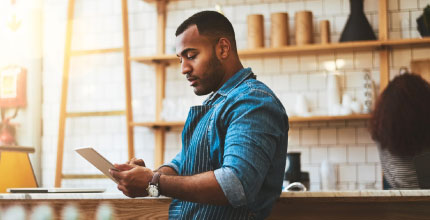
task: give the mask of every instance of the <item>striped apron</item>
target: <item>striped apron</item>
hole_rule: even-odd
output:
[[[212,105],[191,106],[189,114],[182,133],[182,139],[183,147],[182,152],[181,165],[179,168],[179,175],[184,176],[188,176],[214,170],[219,167],[214,168],[213,164],[210,157],[210,146],[208,136],[210,119],[214,109]],[[170,205],[169,214],[169,219],[249,219],[253,217],[247,208],[243,207],[239,208],[234,208],[230,206],[220,206],[196,203],[192,202],[182,201],[174,199]]]

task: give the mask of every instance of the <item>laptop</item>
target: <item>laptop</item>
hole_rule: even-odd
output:
[[[102,193],[106,190],[105,189],[97,188],[9,188],[8,187],[7,192],[12,193]]]

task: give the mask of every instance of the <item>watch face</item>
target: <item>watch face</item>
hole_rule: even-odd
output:
[[[154,197],[158,197],[159,195],[159,193],[157,187],[153,185],[150,185],[148,188],[148,192],[149,196]]]

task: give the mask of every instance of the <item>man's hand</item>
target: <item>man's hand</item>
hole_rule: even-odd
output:
[[[118,189],[123,192],[126,196],[134,198],[135,197],[143,197],[148,195],[146,190],[150,181],[151,181],[154,174],[151,170],[145,167],[140,166],[133,164],[134,165],[128,164],[114,164],[115,168],[121,171],[110,170],[111,175],[118,181]]]
[[[145,162],[141,159],[132,158],[131,160],[127,161],[126,165],[127,164],[132,165],[136,165],[144,167],[146,167]]]

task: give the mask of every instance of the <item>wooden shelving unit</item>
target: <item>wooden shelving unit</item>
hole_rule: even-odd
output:
[[[423,38],[405,39],[392,40],[388,40],[384,41],[383,46],[392,47],[392,48],[401,47],[419,46],[423,45],[429,46],[430,41],[430,37],[427,37]]]
[[[301,46],[297,46],[293,45],[280,48],[267,48],[255,49],[239,50],[238,53],[241,58],[245,58],[267,56],[276,56],[292,54],[297,54],[321,52],[343,51],[352,50],[366,50],[376,49],[382,46],[380,41],[363,41],[359,42],[334,43],[325,45],[319,44],[307,45]],[[177,55],[172,54],[168,54],[164,55],[147,56],[133,57],[129,58],[134,61],[145,63],[159,63],[164,62],[168,63],[178,61]]]
[[[135,122],[131,124],[134,126],[138,126],[156,128],[165,127],[169,128],[170,127],[183,127],[185,123],[185,121],[155,121],[151,122]]]
[[[72,50],[73,29],[74,27],[73,23],[75,16],[75,0],[68,0],[67,9],[67,16],[65,42],[63,69],[61,92],[61,96],[59,116],[59,121],[57,145],[57,154],[55,180],[55,187],[61,187],[62,181],[63,179],[72,178],[94,178],[94,176],[104,176],[102,175],[71,175],[63,173],[63,163],[66,132],[66,124],[67,118],[80,117],[95,117],[118,116],[125,115],[127,122],[133,121],[131,105],[131,82],[129,42],[128,15],[128,11],[127,0],[121,0],[121,13],[123,40],[123,47],[119,48],[111,48],[84,50]],[[69,80],[72,61],[71,62],[72,57],[79,56],[114,53],[118,53],[123,52],[123,60],[125,88],[125,110],[113,111],[74,112],[67,111],[69,89]],[[133,132],[134,127],[128,125],[126,126],[127,134],[128,158],[130,159],[134,157],[134,130]]]
[[[413,39],[387,40],[365,41],[354,42],[334,43],[325,45],[317,44],[301,46],[290,46],[279,48],[264,48],[258,49],[240,50],[238,53],[241,58],[259,57],[266,56],[279,56],[284,55],[314,53],[338,52],[355,50],[353,51],[364,50],[381,50],[388,47],[403,47],[423,45],[430,43],[430,37],[425,38]],[[132,57],[129,60],[148,64],[153,63],[170,63],[178,61],[177,55],[172,54],[166,54],[162,55]]]
[[[326,44],[327,45],[315,44],[303,46],[297,46],[293,45],[280,48],[266,48],[247,50],[240,50],[238,55],[242,58],[265,57],[287,55],[293,55],[319,53],[326,53],[348,51],[371,50],[375,50],[379,51],[380,81],[380,92],[384,89],[389,81],[389,70],[390,50],[397,48],[425,45],[429,46],[430,38],[414,39],[388,40],[388,0],[379,0],[378,16],[379,24],[379,39],[374,41],[347,42]],[[157,54],[150,56],[144,56],[130,57],[129,61],[139,62],[156,66],[156,116],[153,122],[137,122],[129,121],[129,127],[140,126],[153,128],[155,132],[155,168],[163,163],[164,159],[164,142],[165,132],[172,127],[184,127],[184,121],[165,121],[161,120],[162,101],[165,95],[165,67],[171,63],[179,61],[176,55],[172,54],[165,54],[165,38],[166,6],[169,0],[143,0],[149,3],[155,3],[157,6],[157,39],[161,39],[157,43]],[[336,116],[291,117],[289,122],[335,121],[336,120],[369,120],[370,114],[354,114],[356,115]]]
[[[352,114],[352,115],[330,116],[315,116],[305,117],[295,116],[289,117],[289,122],[303,122],[324,121],[349,120],[365,120],[370,118],[372,116],[369,114]],[[172,128],[183,127],[185,123],[185,121],[154,121],[150,122],[135,122],[130,125],[137,126],[148,127],[156,129],[159,128],[163,127],[168,128]]]
[[[289,117],[289,122],[306,122],[325,121],[329,121],[348,120],[365,120],[370,119],[371,115],[369,114],[351,114],[353,115],[349,115],[329,116],[317,116],[305,117],[295,116]]]

